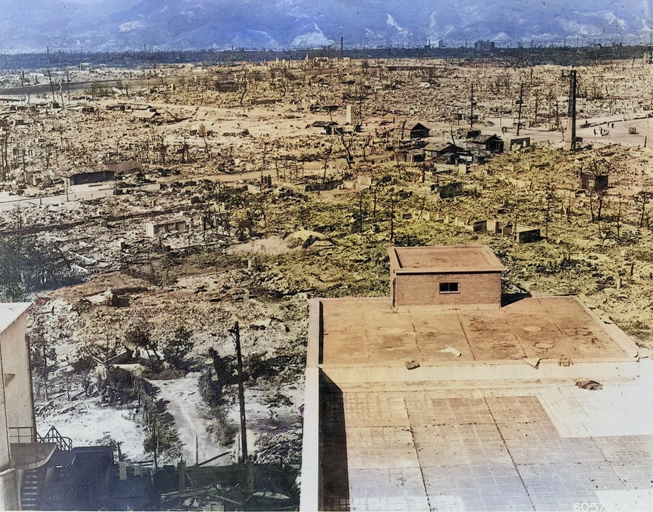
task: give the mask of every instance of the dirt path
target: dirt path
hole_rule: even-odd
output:
[[[207,429],[207,422],[201,415],[202,400],[198,387],[199,373],[190,373],[184,378],[173,380],[151,380],[150,382],[160,389],[158,397],[168,402],[167,409],[174,418],[180,439],[183,444],[182,453],[185,460],[190,464],[195,464],[196,460],[195,442],[197,438],[199,463],[223,453],[228,450],[215,441],[212,435]],[[228,463],[232,461],[228,455],[208,464],[217,465]]]

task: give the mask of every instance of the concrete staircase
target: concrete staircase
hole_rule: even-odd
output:
[[[29,469],[25,470],[24,479],[21,490],[21,510],[38,510],[39,506],[39,500],[41,487],[42,487],[45,474],[45,468],[39,468],[35,469]]]

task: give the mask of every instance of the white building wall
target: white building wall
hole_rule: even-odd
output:
[[[10,376],[9,382],[4,386],[5,398],[6,422],[9,427],[35,427],[31,377],[28,345],[25,338],[27,323],[26,313],[24,312],[0,334],[0,355],[2,359],[3,373]]]
[[[10,511],[20,509],[19,487],[18,480],[18,472],[12,468],[4,471],[0,471],[0,510]]]
[[[6,406],[4,388],[4,379],[2,380],[3,384],[0,388],[0,472],[9,466],[10,460],[7,419],[6,410]],[[2,367],[2,354],[0,349],[0,375],[4,375]]]

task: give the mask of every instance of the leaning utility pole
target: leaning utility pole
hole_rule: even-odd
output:
[[[576,105],[577,83],[577,70],[571,70],[570,75],[569,109],[570,126],[571,130],[570,151],[576,151]]]
[[[523,81],[520,86],[520,93],[518,103],[518,116],[517,125],[516,136],[518,137],[520,133],[521,123],[521,119],[523,100],[523,90],[524,88]]]
[[[230,331],[234,336],[236,348],[237,360],[238,390],[238,394],[240,410],[240,421],[241,455],[241,462],[246,463],[248,458],[247,449],[246,423],[243,380],[242,363],[242,357],[240,341],[239,323],[237,321]]]

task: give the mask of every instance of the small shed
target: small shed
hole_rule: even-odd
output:
[[[334,133],[334,128],[337,127],[337,123],[330,121],[316,121],[307,127],[322,128],[324,135],[330,135]]]
[[[398,150],[396,153],[397,162],[412,163],[418,163],[424,161],[424,153],[419,150]]]
[[[393,310],[407,306],[435,306],[456,308],[473,305],[486,308],[501,307],[501,273],[505,269],[489,247],[478,245],[467,245],[463,246],[431,247],[389,247],[390,267],[390,286]]]
[[[420,123],[418,123],[412,127],[410,131],[410,139],[428,138],[430,135],[430,131],[427,127]]]
[[[424,149],[427,157],[440,157],[445,155],[452,154],[462,151],[463,149],[450,142],[430,142]]]
[[[504,143],[502,139],[495,134],[491,135],[482,135],[473,139],[468,142],[473,147],[484,150],[490,153],[502,153],[504,150]]]
[[[591,173],[588,173],[581,171],[579,175],[579,188],[582,190],[592,191],[596,192],[609,189],[609,175],[599,175]]]

